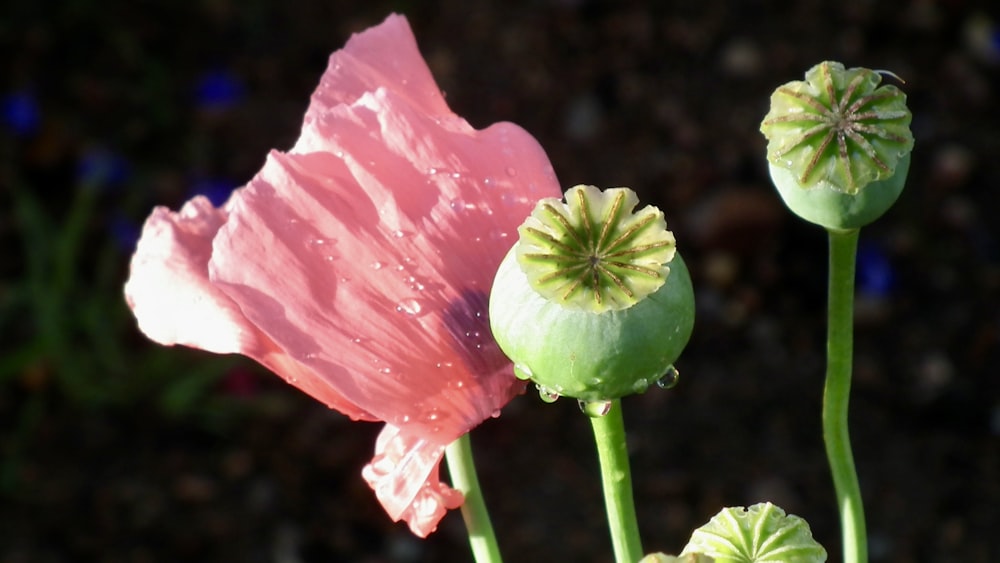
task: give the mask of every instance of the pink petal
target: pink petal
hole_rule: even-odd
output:
[[[140,330],[152,340],[165,345],[182,344],[217,353],[240,353],[250,357],[291,381],[303,380],[309,388],[305,391],[356,420],[376,420],[373,416],[347,401],[322,380],[304,374],[308,369],[287,356],[276,344],[245,317],[236,304],[208,280],[208,264],[212,251],[212,241],[220,227],[228,218],[228,212],[213,207],[207,198],[199,196],[187,202],[177,214],[161,207],[156,208],[146,222],[131,264],[130,277],[124,288],[126,299],[137,320]]]
[[[438,481],[437,470],[445,446],[498,410],[524,388],[489,334],[487,296],[497,265],[516,238],[516,229],[538,199],[561,195],[545,152],[525,130],[506,122],[478,131],[449,110],[420,54],[405,18],[391,15],[383,24],[352,37],[344,49],[334,54],[307,111],[301,136],[289,154],[272,151],[260,173],[219,211],[196,198],[177,215],[158,209],[150,219],[136,255],[127,294],[142,329],[155,340],[250,355],[308,393],[350,416],[389,422],[365,475],[393,519],[407,519],[417,534],[432,532],[445,510],[460,504],[460,495]],[[196,206],[198,223],[185,215],[189,206]]]
[[[376,441],[376,453],[372,461],[363,469],[362,474],[393,521],[406,520],[414,534],[424,538],[436,529],[438,523],[447,510],[459,507],[464,500],[463,494],[440,482],[439,477],[439,466],[445,447],[431,442],[422,437],[404,433],[398,426],[386,425]]]

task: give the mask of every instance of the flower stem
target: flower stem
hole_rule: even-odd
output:
[[[853,312],[855,265],[859,229],[847,231],[829,231],[830,244],[827,361],[827,368],[822,417],[824,441],[835,487],[842,529],[843,559],[845,563],[868,563],[867,542],[862,499],[849,438],[848,409],[852,369],[853,343]]]
[[[461,507],[461,511],[467,530],[474,559],[477,563],[502,563],[502,558],[478,480],[473,459],[469,435],[465,434],[448,446],[445,454],[453,488],[463,493],[465,500]]]
[[[600,464],[605,501],[613,547],[616,561],[620,563],[634,563],[643,557],[633,496],[630,470],[625,438],[625,432],[620,399],[615,399],[606,415],[591,418]]]

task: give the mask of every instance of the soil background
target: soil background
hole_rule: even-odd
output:
[[[65,0],[57,3],[10,2],[0,9],[1,93],[28,106],[12,113],[5,104],[0,185],[0,479],[0,562],[438,562],[471,560],[458,511],[424,542],[388,520],[360,476],[380,426],[350,422],[245,361],[153,346],[134,330],[120,294],[137,226],[156,203],[176,207],[196,191],[237,187],[257,172],[269,148],[290,148],[327,57],[351,36],[395,11],[408,15],[426,59],[453,109],[476,127],[513,120],[535,135],[547,150],[562,185],[628,186],[664,211],[694,278],[699,309],[694,337],[678,365],[681,383],[671,391],[655,389],[624,401],[642,536],[647,551],[679,552],[690,533],[724,506],[771,501],[806,519],[834,562],[840,559],[838,523],[818,423],[824,365],[826,234],[788,214],[768,181],[759,126],[772,90],[824,59],[891,71],[905,81],[917,144],[907,187],[895,208],[862,233],[851,423],[858,471],[866,503],[873,562],[1000,562],[1000,241],[998,235],[1000,41],[991,2],[917,0],[896,2],[548,1],[189,2]],[[548,405],[527,392],[471,434],[481,479],[503,550],[510,561],[611,561],[590,425],[571,400]],[[55,241],[77,244],[78,259],[62,261]],[[79,206],[90,206],[77,232],[69,230]]]

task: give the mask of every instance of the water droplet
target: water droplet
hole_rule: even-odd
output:
[[[404,231],[400,230],[394,230],[392,234],[393,237],[399,239],[399,238],[403,238],[405,235]]]
[[[495,180],[491,177],[485,177],[483,181],[486,186],[491,186],[494,184]]]
[[[591,401],[579,400],[578,404],[581,411],[588,416],[594,418],[602,417],[608,414],[612,407],[612,401],[608,400],[601,400]]]
[[[392,373],[392,369],[388,367],[384,367],[377,370],[381,373],[387,375]]]
[[[332,262],[335,260],[335,256],[333,255],[328,255],[324,256],[324,261],[331,262]]]
[[[336,157],[342,159],[344,156],[344,152],[340,150],[339,150],[335,152]]]
[[[560,396],[558,392],[546,387],[536,383],[536,387],[539,393],[541,400],[547,403],[552,403],[556,401]]]
[[[320,246],[325,245],[327,241],[325,239],[319,238],[314,238],[309,240],[309,244],[315,246]]]
[[[308,353],[303,356],[304,361],[305,360],[312,360],[316,358],[318,354],[314,353]]]
[[[428,174],[430,175],[434,175],[438,173],[438,169],[434,167],[432,167],[428,169]]]
[[[434,421],[439,420],[441,416],[439,412],[436,409],[431,411],[426,415],[426,419],[429,421]]]
[[[461,178],[461,174],[457,172],[453,172],[451,175],[451,178],[456,179],[457,179]]]
[[[646,378],[641,378],[633,383],[632,388],[633,393],[642,393],[646,391],[650,383]]]
[[[445,362],[440,362],[436,363],[436,367],[441,368],[449,368],[453,367],[453,363],[449,361],[443,361]],[[464,383],[460,381],[456,381],[457,386],[461,387]]]
[[[383,267],[383,263],[379,261],[376,261],[371,263],[371,268],[375,270],[379,270]]]
[[[500,409],[496,409],[491,413],[491,417],[494,418],[499,418],[501,414],[501,410]]]
[[[514,177],[517,175],[517,171],[514,167],[510,166],[509,165],[506,169],[507,176]]]
[[[674,366],[670,366],[664,375],[655,382],[657,386],[663,389],[669,389],[675,387],[679,381],[679,371]]]
[[[415,299],[406,299],[397,304],[396,311],[410,315],[417,315],[421,313],[422,307],[419,301]]]
[[[527,365],[521,364],[514,364],[514,370],[515,376],[519,379],[526,380],[530,380],[533,376],[531,369]]]

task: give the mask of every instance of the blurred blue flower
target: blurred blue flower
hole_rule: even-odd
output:
[[[230,108],[241,102],[245,94],[244,84],[233,74],[224,70],[213,70],[204,73],[198,80],[195,90],[196,103],[200,108],[210,110],[221,110]]]
[[[34,97],[24,89],[6,94],[0,101],[0,111],[4,126],[18,136],[30,136],[38,130],[41,120],[40,110]]]
[[[882,298],[887,297],[895,287],[895,275],[891,264],[885,253],[877,244],[863,241],[859,246],[857,253],[856,284],[859,292],[868,296]]]
[[[118,187],[125,183],[132,171],[128,161],[119,154],[104,147],[92,147],[85,150],[80,156],[77,162],[76,176],[78,183],[97,189]]]
[[[235,182],[231,180],[222,178],[199,178],[192,184],[189,196],[202,195],[208,198],[215,207],[219,207],[225,203],[229,198],[231,194],[239,185]]]
[[[130,254],[134,252],[141,232],[139,224],[125,216],[120,211],[115,213],[109,218],[107,228],[110,235],[116,246],[126,254]]]

